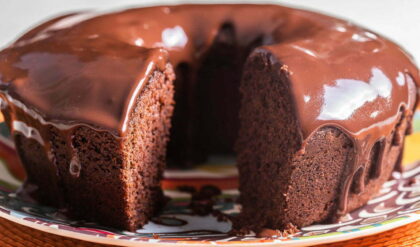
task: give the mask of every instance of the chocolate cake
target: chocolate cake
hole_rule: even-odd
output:
[[[394,43],[369,31],[342,20],[312,12],[273,5],[182,5],[131,9],[114,13],[79,13],[59,17],[34,28],[0,53],[0,106],[13,135],[17,150],[28,175],[21,192],[28,193],[42,203],[68,209],[69,214],[109,226],[132,230],[142,226],[163,205],[160,181],[165,164],[184,167],[203,161],[210,155],[221,154],[236,155],[239,170],[242,211],[234,222],[235,228],[247,228],[260,231],[265,228],[283,229],[293,225],[299,227],[318,222],[334,221],[344,214],[364,204],[389,177],[393,169],[401,169],[401,157],[405,135],[410,133],[412,115],[417,103],[417,85],[420,73],[409,56]]]

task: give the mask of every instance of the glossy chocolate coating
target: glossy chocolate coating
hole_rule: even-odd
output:
[[[181,5],[132,9],[120,12],[101,15],[94,13],[79,13],[58,18],[33,29],[0,53],[0,85],[4,108],[22,108],[22,103],[27,107],[23,110],[36,118],[63,128],[84,124],[111,132],[117,136],[123,136],[131,103],[140,92],[143,81],[154,67],[164,65],[169,53],[169,61],[175,66],[184,61],[195,67],[212,43],[220,27],[225,23],[233,23],[240,47],[247,47],[257,39],[262,38],[263,47],[257,48],[257,52],[269,51],[277,56],[289,74],[290,83],[304,140],[322,126],[334,126],[345,131],[354,142],[356,155],[353,174],[365,163],[374,144],[392,132],[402,114],[411,117],[416,101],[419,72],[410,57],[395,44],[373,33],[342,20],[311,12],[272,5]],[[346,196],[345,192],[340,209],[345,212]],[[15,120],[24,121],[18,114],[12,115]],[[346,186],[348,191],[353,177],[349,177]]]

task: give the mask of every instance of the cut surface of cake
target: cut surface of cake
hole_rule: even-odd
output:
[[[380,188],[394,169],[401,169],[401,158],[405,135],[410,133],[413,113],[416,106],[419,72],[409,55],[392,42],[374,33],[342,20],[312,12],[273,5],[187,5],[138,8],[103,14],[87,12],[59,17],[34,28],[0,53],[0,105],[15,142],[18,153],[28,176],[21,192],[29,194],[42,203],[66,209],[74,217],[93,220],[104,225],[133,231],[142,226],[164,205],[160,182],[165,166],[188,167],[205,160],[210,155],[236,155],[239,172],[242,212],[234,221],[234,228],[260,231],[265,228],[282,229],[291,224],[300,227],[317,222],[337,221],[340,216],[365,204]]]

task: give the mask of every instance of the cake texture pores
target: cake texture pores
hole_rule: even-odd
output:
[[[291,223],[299,227],[317,222],[334,221],[344,214],[366,203],[388,178],[393,170],[400,167],[404,136],[410,132],[413,112],[416,106],[419,72],[409,56],[392,42],[346,21],[311,12],[273,5],[182,5],[139,8],[108,14],[84,13],[62,16],[34,28],[0,53],[0,95],[2,110],[15,142],[19,155],[28,175],[23,189],[42,203],[65,208],[75,216],[97,221],[105,225],[133,230],[144,225],[163,204],[160,183],[165,164],[187,167],[214,154],[236,154],[240,178],[242,212],[233,223],[235,228],[247,228],[255,230],[284,228]]]

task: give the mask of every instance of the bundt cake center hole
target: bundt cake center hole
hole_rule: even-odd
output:
[[[243,68],[245,61],[252,50],[263,43],[263,38],[259,37],[246,44],[242,44],[237,38],[235,28],[232,23],[226,22],[220,26],[218,33],[209,49],[198,59],[196,64],[182,63],[178,64],[175,69],[176,74],[175,87],[175,107],[167,153],[168,166],[187,167],[206,162],[209,157],[217,157],[230,162],[235,156],[234,147],[238,135],[239,123],[238,119],[241,97],[239,91]]]

